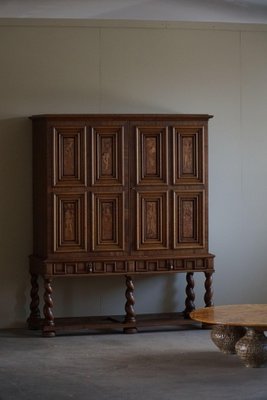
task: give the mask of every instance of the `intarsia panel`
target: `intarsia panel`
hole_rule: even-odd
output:
[[[71,193],[69,194],[54,194],[54,252],[82,252],[87,250],[87,208],[86,193],[78,194]]]
[[[124,208],[124,193],[94,193],[92,196],[92,251],[120,251],[124,250]]]
[[[111,126],[109,127],[106,126],[102,127],[96,127],[92,128],[92,185],[123,185],[124,159],[124,127],[122,126],[117,127]]]
[[[86,127],[53,127],[53,186],[86,186]]]
[[[204,183],[204,153],[203,151],[204,139],[203,135],[204,127],[186,127],[182,126],[173,128],[173,149],[174,153],[173,157],[174,161],[174,184],[183,184]]]
[[[174,248],[197,248],[205,246],[205,228],[204,223],[205,219],[204,200],[204,192],[202,191],[197,192],[193,191],[182,192],[174,191]]]
[[[137,250],[146,249],[166,249],[168,246],[168,193],[164,191],[165,192],[141,192],[137,193],[137,218],[136,222],[137,242]]]
[[[149,127],[139,127],[135,128],[136,140],[137,175],[136,180],[136,184],[150,185],[157,184],[167,184],[168,178],[168,159],[167,155],[168,133],[167,127]]]

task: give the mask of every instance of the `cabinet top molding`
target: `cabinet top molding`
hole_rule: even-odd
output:
[[[34,115],[30,117],[31,120],[38,119],[62,119],[62,118],[71,120],[76,119],[99,119],[108,118],[111,120],[143,120],[160,120],[164,119],[173,120],[207,120],[214,117],[213,115],[205,114],[42,114],[38,115]]]

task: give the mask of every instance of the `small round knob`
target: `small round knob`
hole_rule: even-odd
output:
[[[169,267],[170,270],[173,270],[174,268],[173,264],[170,264]]]
[[[87,265],[87,269],[89,273],[93,272],[93,270],[92,263],[88,263]]]

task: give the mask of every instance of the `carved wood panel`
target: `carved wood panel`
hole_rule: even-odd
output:
[[[204,191],[190,191],[184,192],[174,191],[174,248],[178,249],[181,248],[199,248],[205,246],[205,228],[204,224],[205,219],[204,200]]]
[[[92,251],[123,251],[125,247],[125,239],[124,235],[125,231],[124,226],[125,221],[124,200],[124,193],[92,193]]]
[[[92,128],[92,184],[95,185],[124,185],[124,127],[122,126],[103,126]]]
[[[204,183],[204,179],[205,175],[204,170],[204,154],[203,150],[204,142],[203,133],[204,127],[197,126],[195,127],[178,126],[173,128],[173,132],[174,168],[174,184],[194,184]]]
[[[159,191],[155,192],[142,192],[136,193],[136,200],[137,208],[136,212],[137,216],[136,222],[137,242],[137,250],[162,249],[168,248],[168,195],[167,191]]]
[[[87,208],[86,193],[78,194],[71,193],[69,194],[54,194],[54,252],[82,252],[87,250]]]
[[[53,186],[85,186],[87,182],[86,181],[86,127],[53,127]]]
[[[168,131],[167,127],[149,126],[135,127],[136,143],[136,157],[137,161],[136,170],[136,184],[139,185],[168,184],[168,159],[167,155],[168,147]]]

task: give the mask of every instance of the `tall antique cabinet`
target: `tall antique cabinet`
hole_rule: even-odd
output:
[[[31,117],[33,128],[33,188],[34,238],[33,253],[30,257],[31,291],[30,315],[28,320],[29,328],[42,328],[44,336],[54,336],[57,329],[123,328],[125,332],[133,332],[141,326],[177,323],[190,324],[189,314],[194,308],[194,273],[205,274],[204,302],[207,307],[212,304],[212,290],[213,256],[208,249],[208,125],[209,115],[110,115],[100,114],[96,115],[40,115]],[[53,279],[58,278],[86,277],[101,276],[106,277],[119,274],[125,277],[125,316],[121,317],[53,318]],[[185,310],[181,313],[157,315],[146,318],[135,314],[134,275],[171,274],[185,273]],[[43,317],[39,310],[39,275],[44,279]]]

